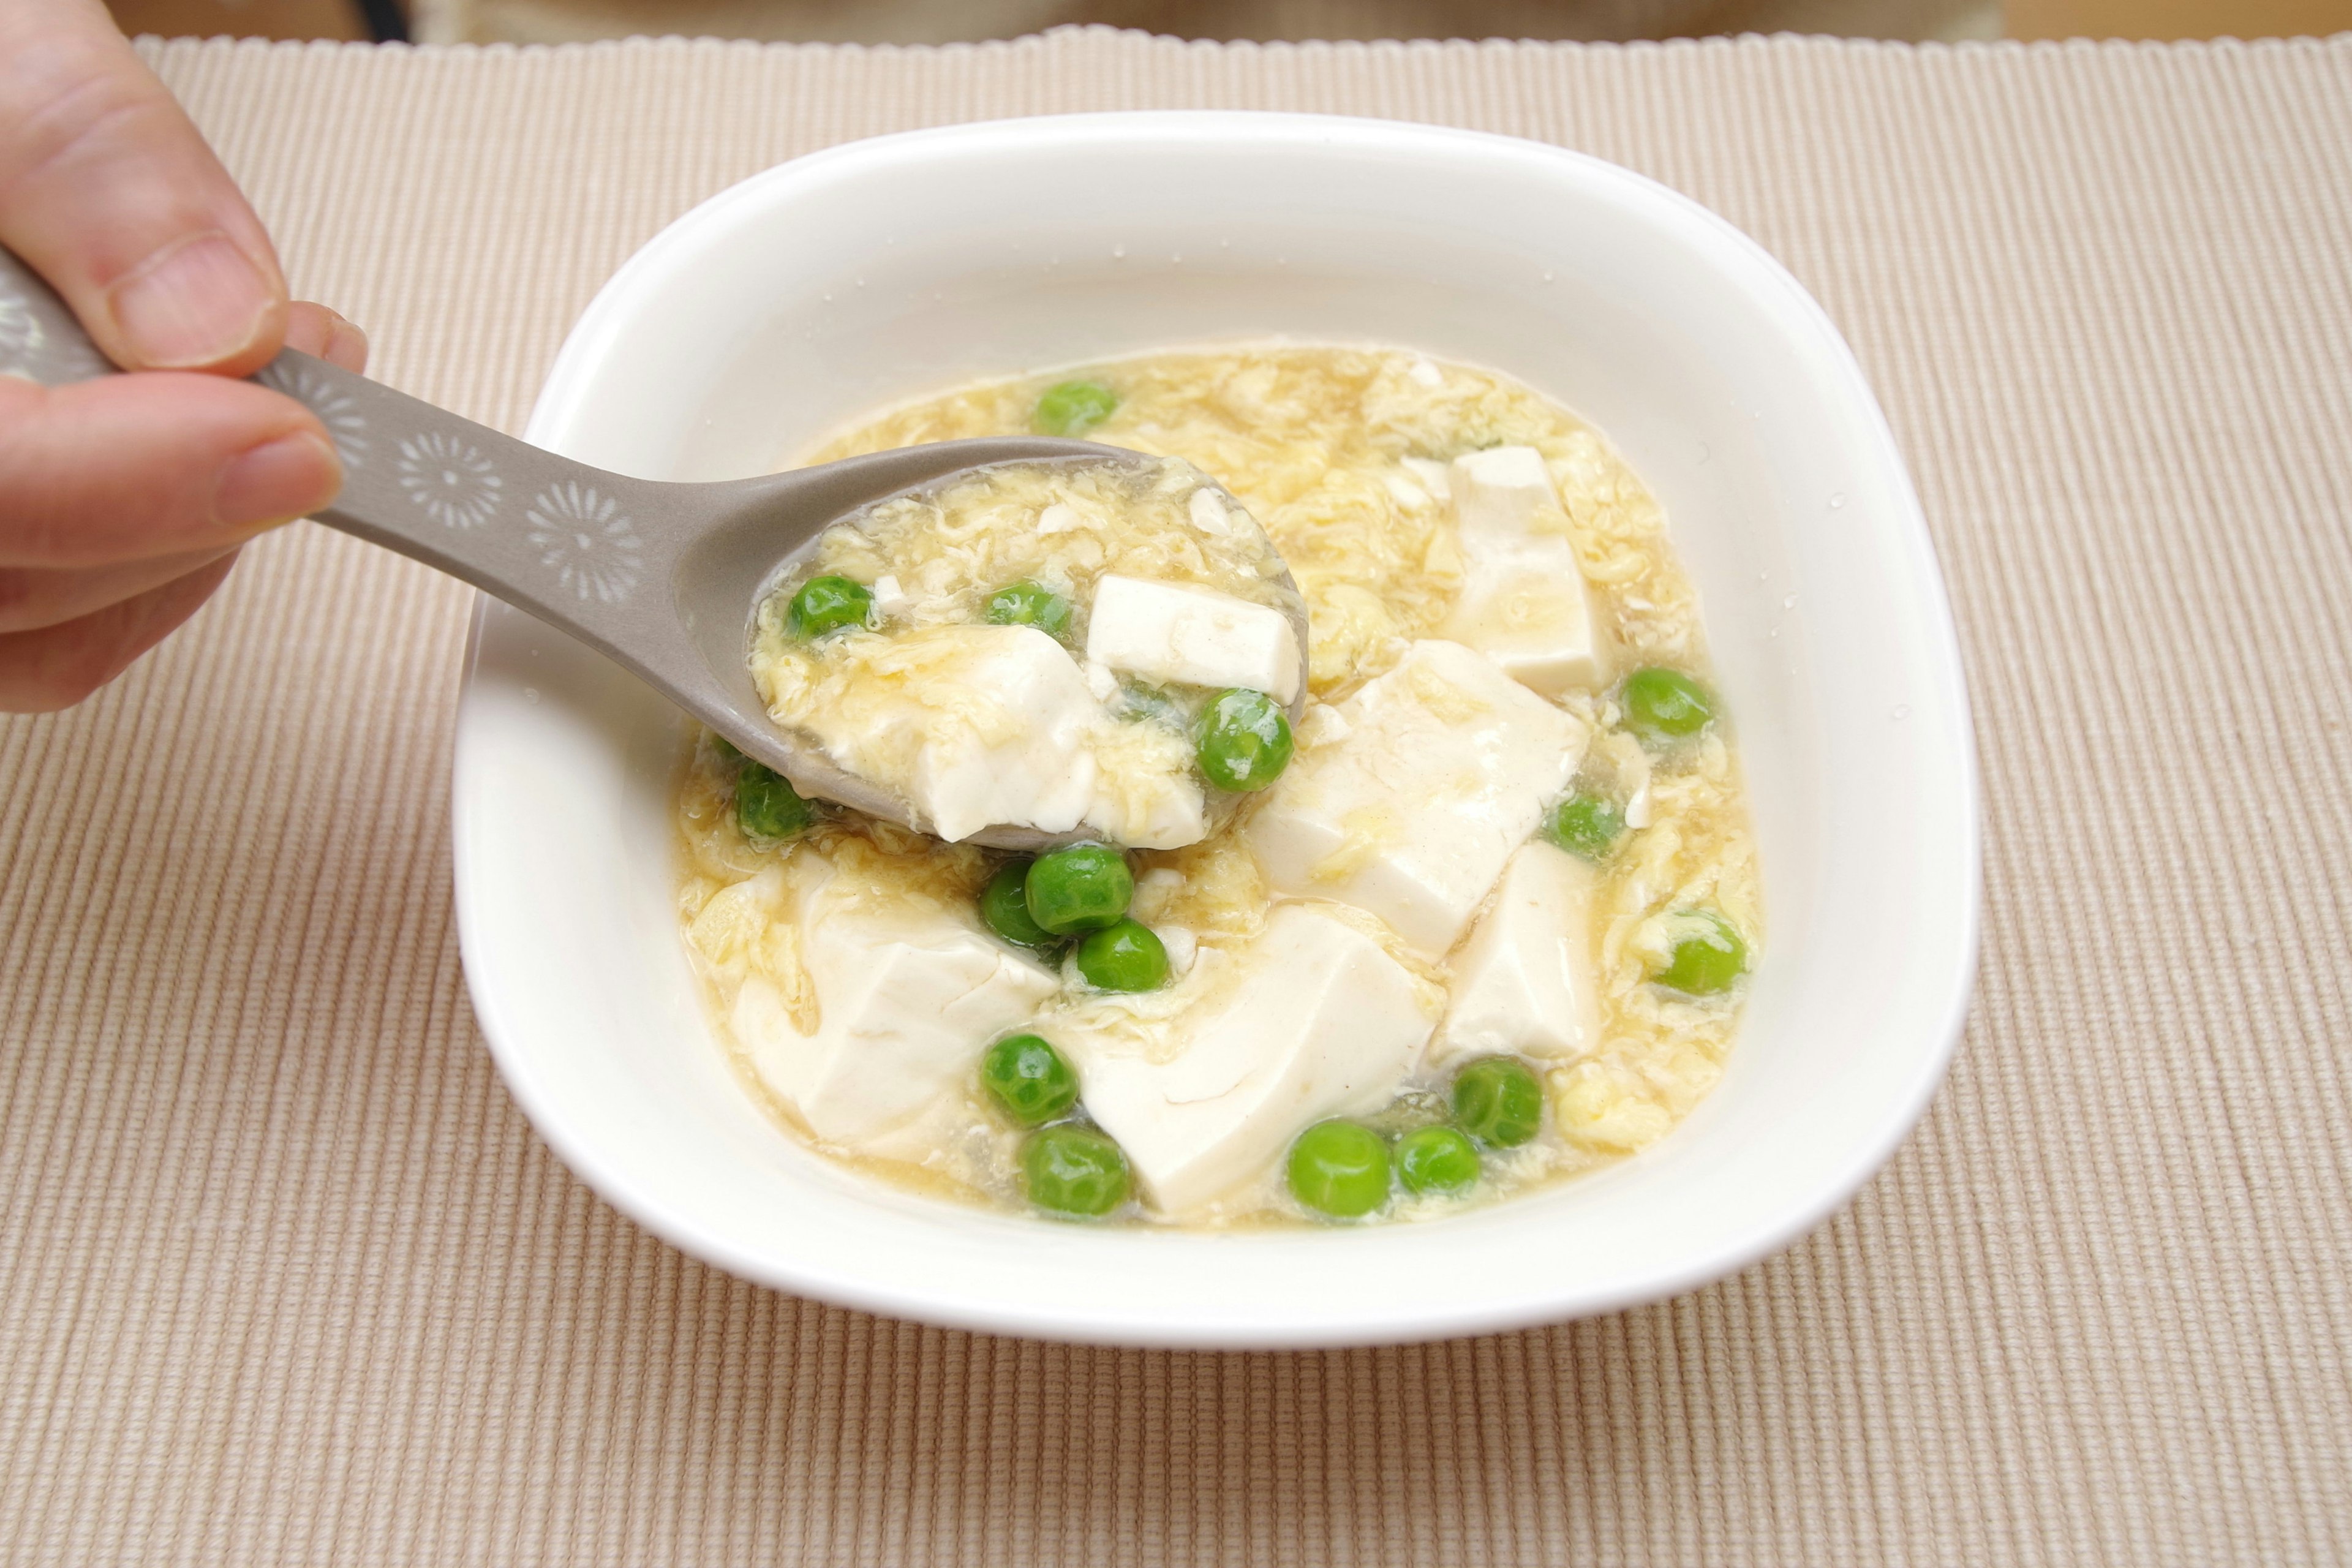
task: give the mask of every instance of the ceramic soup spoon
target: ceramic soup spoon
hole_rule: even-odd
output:
[[[746,663],[758,601],[782,567],[832,524],[884,499],[986,464],[1037,460],[1137,461],[1139,455],[1089,442],[1042,437],[981,438],[916,446],[758,478],[706,483],[657,482],[608,472],[521,442],[289,348],[252,378],[310,407],[333,438],[347,474],[342,494],[314,520],[447,573],[538,616],[622,664],[748,755],[784,774],[801,791],[928,832],[929,825],[895,796],[844,769],[770,720]],[[61,300],[20,258],[0,247],[0,372],[53,386],[117,373]],[[980,844],[1032,851],[1086,837],[999,824],[971,837]],[[1294,616],[1301,670],[1307,667],[1307,626]]]

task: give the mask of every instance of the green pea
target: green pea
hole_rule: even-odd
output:
[[[1453,1194],[1465,1191],[1476,1183],[1481,1173],[1481,1159],[1472,1141],[1458,1130],[1445,1126],[1426,1126],[1408,1134],[1396,1144],[1394,1159],[1403,1186],[1418,1194]]]
[[[1111,926],[1089,933],[1079,942],[1074,958],[1081,976],[1097,990],[1131,993],[1156,990],[1167,982],[1171,965],[1161,940],[1147,927],[1131,919],[1121,919]]]
[[[1072,612],[1068,599],[1034,582],[1020,582],[999,589],[986,600],[985,617],[990,624],[1003,626],[1031,626],[1058,639],[1067,630]]]
[[[1034,921],[1048,933],[1066,934],[1098,930],[1113,924],[1125,913],[1133,894],[1133,879],[1122,855],[1106,846],[1082,843],[1041,856],[1030,866],[1024,880],[1025,900]]]
[[[1041,395],[1035,406],[1033,422],[1039,433],[1060,437],[1078,437],[1108,419],[1118,405],[1119,399],[1112,390],[1097,382],[1076,380],[1056,384]]]
[[[997,1103],[1020,1124],[1033,1128],[1052,1121],[1069,1110],[1079,1095],[1076,1075],[1064,1056],[1042,1037],[1023,1033],[995,1042],[983,1056],[981,1068],[982,1083]]]
[[[1288,1185],[1295,1197],[1307,1207],[1335,1218],[1355,1218],[1370,1214],[1386,1204],[1390,1188],[1390,1157],[1387,1146],[1378,1134],[1358,1122],[1331,1119],[1314,1124],[1299,1134],[1289,1151],[1286,1167]]]
[[[1203,710],[1197,729],[1196,753],[1202,773],[1220,790],[1251,792],[1267,788],[1279,777],[1292,757],[1295,743],[1286,711],[1265,693],[1245,689],[1229,689],[1217,693]]]
[[[1018,859],[1000,868],[983,889],[978,904],[983,922],[995,935],[1014,945],[1047,952],[1060,946],[1062,940],[1037,924],[1028,909],[1024,884],[1031,862]]]
[[[1534,1073],[1521,1062],[1510,1057],[1489,1057],[1468,1064],[1455,1076],[1452,1094],[1454,1114],[1462,1128],[1483,1143],[1498,1148],[1515,1147],[1531,1141],[1540,1127],[1542,1091]]]
[[[793,595],[788,611],[792,633],[804,639],[814,639],[847,626],[867,625],[874,599],[870,589],[845,576],[824,575],[809,579]]]
[[[1661,746],[1697,734],[1716,717],[1713,695],[1693,679],[1678,671],[1660,667],[1649,667],[1635,671],[1625,679],[1621,699],[1627,726],[1646,742]]]
[[[1026,1194],[1033,1205],[1050,1213],[1069,1217],[1100,1217],[1119,1206],[1127,1198],[1131,1182],[1128,1163],[1115,1142],[1097,1131],[1075,1126],[1055,1126],[1032,1134],[1022,1146],[1021,1161]]]
[[[1543,837],[1554,845],[1595,864],[1608,857],[1625,827],[1622,811],[1613,802],[1600,795],[1580,792],[1570,795],[1549,813],[1542,828]]]
[[[1728,990],[1748,969],[1747,942],[1727,919],[1713,910],[1692,910],[1671,916],[1674,937],[1667,963],[1651,977],[1657,984],[1691,995],[1715,995]]]
[[[761,764],[746,760],[737,773],[734,795],[735,809],[739,826],[749,838],[772,840],[789,838],[807,829],[815,820],[814,807],[782,776]]]

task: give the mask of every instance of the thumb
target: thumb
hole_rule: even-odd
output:
[[[287,289],[275,253],[257,216],[185,113],[136,57],[97,0],[0,0],[0,239],[51,281],[108,355],[126,369],[178,368],[247,374],[272,358],[286,331]]]

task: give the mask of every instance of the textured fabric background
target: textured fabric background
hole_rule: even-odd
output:
[[[1245,39],[1509,38],[1626,40],[1713,33],[1799,31],[1899,39],[1998,37],[2002,30],[2000,0],[414,0],[413,37],[428,43],[559,42],[667,34],[746,38],[916,43],[1010,37],[1074,23],[1134,26],[1186,38]]]
[[[907,52],[646,44],[550,53],[176,46],[154,55],[270,216],[299,286],[368,324],[388,381],[510,429],[592,289],[666,219],[744,174],[837,140],[956,119],[1127,106],[1260,106],[1423,118],[1546,139],[1622,161],[1685,190],[1759,236],[1819,294],[1856,346],[1916,468],[1971,658],[1990,802],[1987,944],[1977,1014],[1948,1084],[1919,1132],[1846,1213],[1794,1249],[1718,1286],[1642,1312],[1484,1341],[1326,1355],[1120,1354],[942,1333],[776,1297],[688,1262],[591,1197],[535,1140],[495,1079],[463,994],[450,914],[446,772],[468,595],[422,570],[303,525],[262,542],[195,626],[80,711],[0,725],[0,1550],[8,1563],[2339,1563],[2352,1560],[2352,1072],[2346,1055],[2352,819],[2352,45],[1928,49],[1760,40],[1685,47],[1204,47],[1070,32],[1010,46]]]

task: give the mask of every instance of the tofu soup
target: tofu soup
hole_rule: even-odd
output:
[[[1171,353],[960,389],[872,417],[807,457],[814,462],[925,441],[1028,432],[1087,436],[1150,461],[988,469],[836,529],[761,611],[752,668],[775,716],[908,802],[940,837],[811,802],[709,736],[693,742],[677,787],[685,943],[746,1084],[790,1130],[827,1153],[924,1190],[1063,1218],[1206,1226],[1421,1219],[1596,1167],[1662,1137],[1718,1078],[1762,935],[1757,870],[1729,721],[1712,688],[1696,602],[1652,496],[1598,432],[1518,384],[1402,351],[1273,346]],[[1093,839],[1029,859],[957,842],[987,823],[1025,821]],[[1303,605],[1311,638],[1301,672],[1288,613]]]

